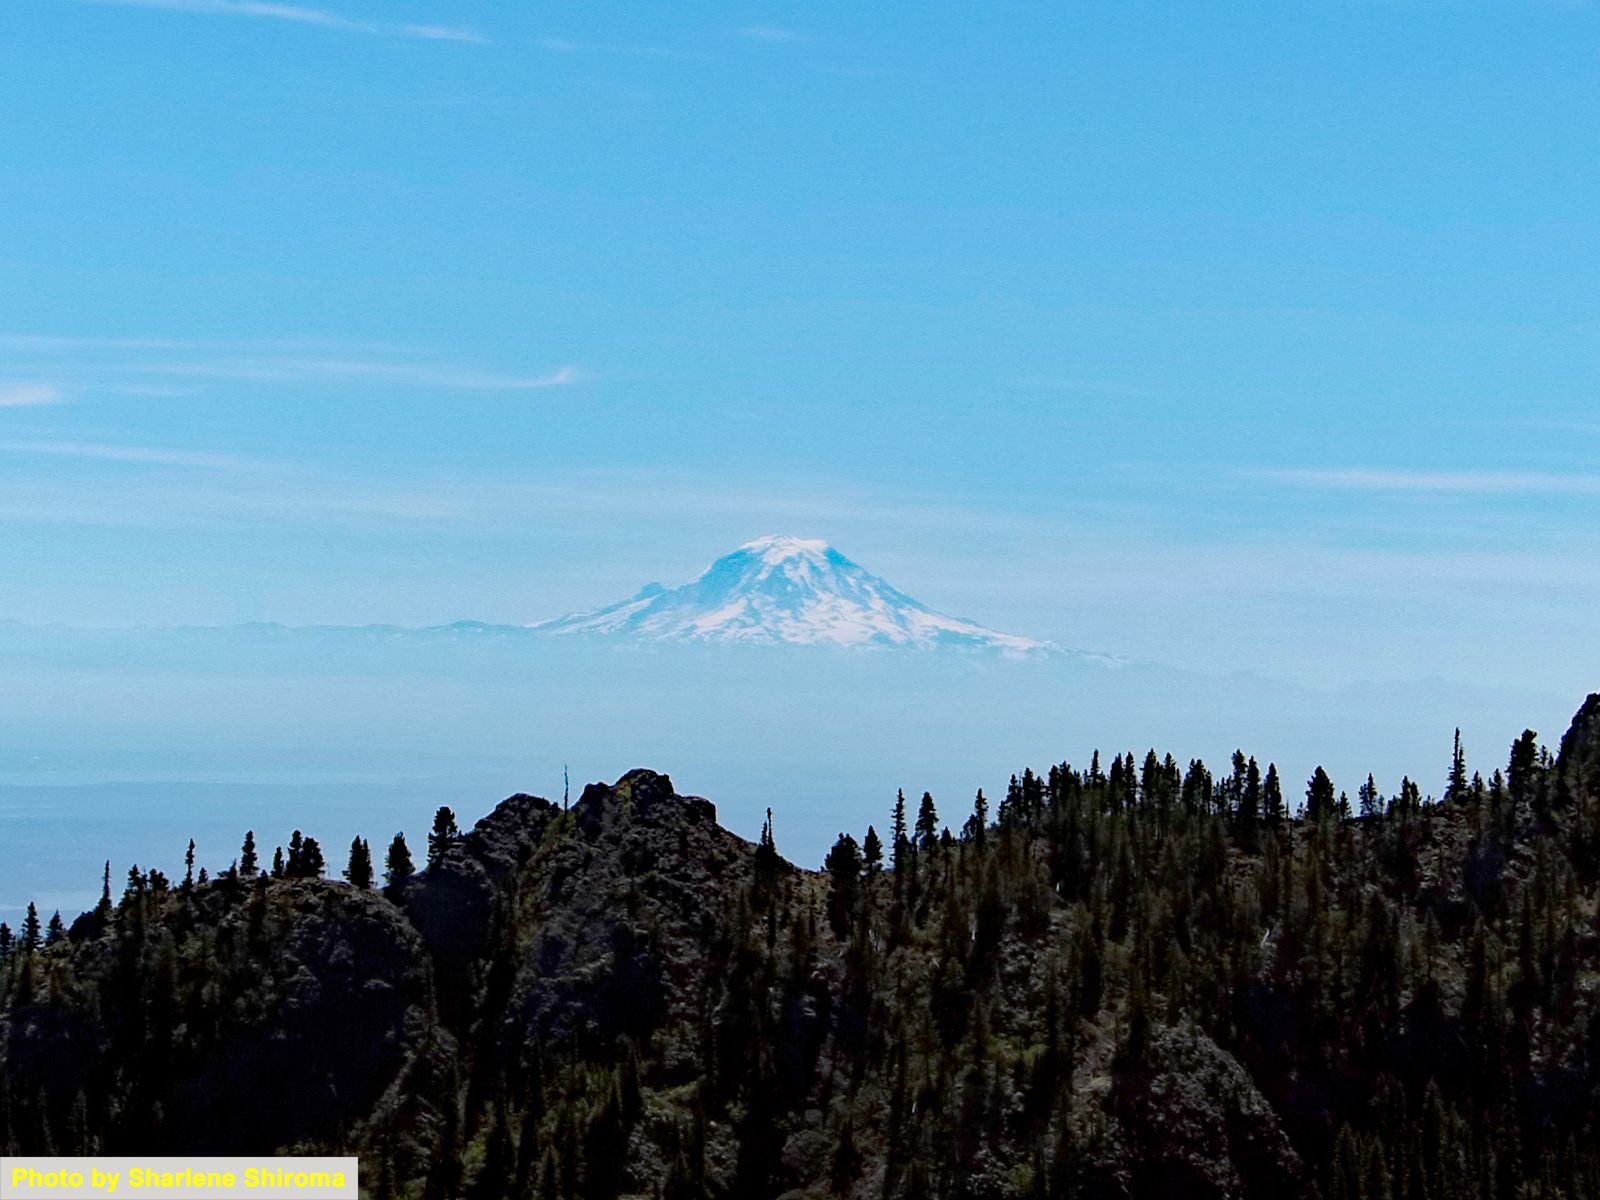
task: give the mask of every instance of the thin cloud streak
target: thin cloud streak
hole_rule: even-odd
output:
[[[1317,489],[1374,492],[1477,495],[1503,495],[1530,493],[1582,495],[1600,493],[1600,475],[1502,470],[1466,470],[1442,471],[1369,468],[1265,468],[1240,471],[1247,477]]]
[[[1372,578],[1406,578],[1419,591],[1468,603],[1484,597],[1484,580],[1514,581],[1520,593],[1562,603],[1592,595],[1600,577],[1591,541],[1564,544],[1558,551],[1348,547],[1307,544],[1289,533],[1269,540],[1185,542],[1126,539],[1125,531],[1066,513],[1021,514],[964,506],[934,494],[892,495],[811,477],[737,481],[648,469],[578,469],[536,482],[427,476],[390,486],[224,455],[102,443],[41,442],[0,444],[6,450],[206,470],[130,473],[86,488],[63,472],[26,480],[0,472],[0,520],[31,523],[245,530],[281,522],[471,530],[486,533],[592,527],[641,531],[677,529],[714,511],[750,531],[780,527],[839,537],[856,530],[891,545],[966,533],[994,546],[1008,541],[1033,547],[1034,558],[1008,576],[1010,592],[1049,609],[1110,598],[1144,603],[1182,578],[1187,603],[1202,599],[1370,597]],[[948,606],[974,608],[984,597],[952,584]],[[1076,645],[1069,632],[1041,627],[1032,632]]]
[[[489,40],[476,31],[468,28],[413,24],[400,24],[362,21],[325,10],[258,0],[77,0],[81,3],[91,3],[199,14],[275,20],[341,31],[386,36],[477,44],[484,44]]]
[[[336,359],[302,359],[262,360],[240,359],[185,362],[181,361],[122,364],[109,369],[137,373],[223,380],[265,382],[302,382],[316,380],[375,381],[422,387],[444,387],[471,390],[536,390],[570,385],[582,381],[577,368],[566,365],[548,374],[537,376],[508,375],[405,363]]]
[[[703,52],[662,47],[605,44],[584,42],[558,37],[543,37],[535,39],[533,44],[542,50],[563,55],[596,54],[646,58],[672,59],[702,62],[712,61],[714,56]]]
[[[186,398],[196,396],[205,392],[205,385],[174,385],[127,383],[114,385],[104,385],[97,387],[96,391],[115,395],[158,398]]]
[[[0,348],[54,353],[78,350],[183,350],[198,348],[202,343],[178,339],[120,338],[5,333],[0,335]]]
[[[234,455],[199,453],[165,448],[65,441],[0,441],[0,452],[7,452],[146,465],[171,466],[231,471],[259,471],[273,469],[267,464]]]
[[[64,393],[58,388],[49,384],[34,382],[21,382],[17,383],[0,383],[0,408],[48,406],[60,403],[64,398]]]
[[[431,25],[405,25],[398,28],[404,36],[423,40],[446,41],[480,45],[489,44],[489,39],[472,29]]]
[[[16,359],[36,358],[35,368],[60,376],[70,374],[72,381],[97,391],[150,396],[193,394],[195,387],[147,382],[148,377],[255,382],[298,383],[331,380],[479,390],[529,391],[576,384],[589,378],[571,363],[543,373],[504,372],[425,360],[421,352],[402,347],[287,339],[212,341],[171,338],[97,337],[0,333],[0,350],[9,350]],[[34,391],[18,391],[10,403],[47,403]],[[41,384],[0,384],[0,389],[45,387]]]

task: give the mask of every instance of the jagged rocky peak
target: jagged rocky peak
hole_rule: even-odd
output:
[[[1586,769],[1590,771],[1600,771],[1600,693],[1591,693],[1579,708],[1561,742],[1558,761],[1563,769]]]
[[[668,775],[637,767],[625,774],[613,785],[594,783],[587,785],[574,806],[580,828],[592,833],[600,830],[608,817],[621,818],[634,814],[656,818],[678,815],[690,821],[714,824],[716,820],[716,807],[705,798],[679,795]]]
[[[651,583],[627,600],[535,625],[533,630],[547,635],[584,634],[652,641],[702,642],[978,649],[1013,654],[1037,654],[1054,649],[1047,643],[995,631],[968,620],[945,615],[916,600],[865,569],[822,540],[770,534],[747,543],[715,560],[695,580],[674,589]]]
[[[521,864],[543,834],[547,823],[559,810],[558,806],[545,798],[518,792],[500,802],[491,812],[479,819],[457,846],[450,849],[448,856],[452,861],[475,860],[493,875],[501,875]]]

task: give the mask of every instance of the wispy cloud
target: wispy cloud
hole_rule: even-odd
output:
[[[746,26],[736,30],[737,34],[745,39],[777,44],[805,44],[812,40],[809,36],[790,29],[759,26]]]
[[[1600,475],[1591,474],[1502,470],[1404,470],[1377,468],[1262,468],[1242,471],[1246,476],[1309,488],[1371,492],[1499,495],[1523,493],[1591,494],[1600,493]]]
[[[462,42],[472,44],[487,44],[489,39],[475,30],[457,27],[412,24],[400,27],[406,36],[427,40]]]
[[[65,397],[59,387],[39,382],[18,382],[12,383],[0,382],[0,408],[15,407],[30,407],[57,404]]]
[[[274,20],[318,27],[339,31],[431,40],[481,44],[489,40],[471,28],[423,24],[376,22],[360,20],[322,9],[256,0],[78,0],[83,3],[92,3],[200,14]]]
[[[258,471],[271,469],[269,464],[234,455],[203,453],[156,447],[70,441],[0,441],[0,452],[6,452],[147,465],[183,467],[231,471]]]
[[[423,352],[407,348],[289,340],[265,341],[208,341],[171,338],[102,338],[0,333],[0,351],[8,351],[14,367],[68,381],[79,390],[141,396],[182,396],[195,394],[208,380],[290,384],[323,382],[486,391],[533,391],[580,383],[587,377],[573,364],[539,372],[494,370],[427,358]],[[49,403],[61,398],[58,387],[41,383],[0,384],[0,404]]]
[[[512,391],[544,389],[578,383],[581,377],[577,369],[568,365],[543,375],[513,375],[412,363],[343,359],[224,359],[121,364],[115,369],[159,375],[224,380],[270,382],[298,382],[326,380],[389,382],[409,386]]]
[[[185,398],[201,394],[206,389],[202,384],[185,385],[126,383],[100,386],[95,390],[117,395],[160,398]]]
[[[51,353],[87,350],[177,350],[195,348],[199,343],[177,339],[129,338],[79,336],[66,336],[14,333],[0,333],[0,348]]]
[[[711,61],[715,56],[699,51],[657,46],[595,43],[559,37],[544,37],[535,39],[534,45],[543,50],[559,54],[596,54],[626,57],[672,59],[702,62]]]

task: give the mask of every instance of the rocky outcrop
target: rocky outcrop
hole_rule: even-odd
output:
[[[1558,768],[1568,777],[1578,775],[1591,783],[1600,779],[1600,692],[1589,695],[1574,717],[1560,744],[1557,761]]]
[[[1133,1196],[1181,1196],[1188,1200],[1266,1200],[1296,1194],[1304,1169],[1272,1109],[1238,1061],[1197,1028],[1186,1026],[1153,1029],[1142,1060],[1117,1070],[1107,1101],[1122,1134],[1121,1166]]]
[[[462,998],[458,993],[469,982],[472,966],[495,949],[493,939],[504,918],[502,909],[507,892],[515,888],[518,873],[527,865],[561,811],[547,800],[519,793],[503,801],[462,839],[451,845],[423,872],[396,889],[396,897],[425,941],[442,977],[441,998],[450,1014]]]
[[[519,1200],[523,1197],[1028,1197],[1077,1194],[1129,1200],[1264,1200],[1330,1188],[1332,1144],[1342,1138],[1343,1172],[1402,1169],[1423,1135],[1476,1154],[1465,1113],[1487,1114],[1509,1146],[1548,1125],[1587,1130],[1600,1061],[1600,1019],[1592,1016],[1597,945],[1587,927],[1553,932],[1547,990],[1539,992],[1535,868],[1592,890],[1583,851],[1599,822],[1600,695],[1575,718],[1555,772],[1570,797],[1550,807],[1477,797],[1343,825],[1294,823],[1233,845],[1215,817],[1140,811],[1101,778],[1072,777],[1054,814],[1023,779],[1003,820],[978,836],[891,847],[900,870],[838,850],[829,874],[798,870],[718,826],[715,807],[648,770],[585,788],[572,807],[512,795],[390,894],[318,879],[220,879],[185,889],[136,874],[122,903],[81,919],[65,941],[0,969],[0,1147],[27,1151],[268,1152],[290,1148],[360,1151],[374,1193],[416,1200]],[[1515,1029],[1468,994],[1471,946],[1519,947],[1525,937],[1531,967],[1507,951]],[[1473,1109],[1489,1061],[1514,1083]],[[1533,795],[1551,793],[1547,756],[1540,755]],[[1383,1120],[1411,1122],[1398,1142]]]
[[[187,898],[173,892],[153,901],[155,920],[136,921],[129,910],[101,936],[76,947],[65,973],[29,982],[32,995],[0,1016],[5,1075],[14,1092],[36,1091],[67,1100],[78,1094],[107,1096],[122,1112],[109,1126],[109,1143],[148,1153],[202,1147],[213,1153],[237,1153],[287,1145],[359,1122],[431,1036],[431,967],[422,941],[400,910],[379,894],[319,880],[261,880],[203,887]],[[91,1133],[57,1128],[58,1148],[77,1153]]]
[[[554,839],[538,854],[519,896],[519,933],[508,950],[517,968],[504,1002],[501,1035],[508,1047],[576,1040],[588,1046],[603,1046],[620,1036],[639,1037],[665,1024],[678,1031],[704,1003],[708,979],[724,967],[731,922],[749,877],[752,847],[716,824],[714,807],[702,798],[677,796],[669,777],[640,769],[625,776],[614,786],[590,785],[563,819],[575,836]],[[679,1044],[682,1070],[692,1069],[693,1047]]]

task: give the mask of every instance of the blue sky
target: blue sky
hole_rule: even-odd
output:
[[[1252,669],[1317,683],[1434,675],[1580,694],[1600,679],[1595,613],[1600,586],[1600,122],[1600,10],[1590,3],[557,4],[15,0],[0,23],[0,557],[0,618],[85,624],[534,620],[691,575],[719,552],[767,531],[824,537],[922,600],[1005,629],[1198,669]]]

